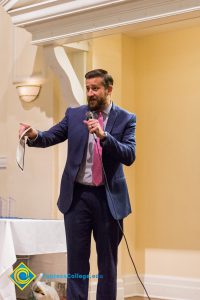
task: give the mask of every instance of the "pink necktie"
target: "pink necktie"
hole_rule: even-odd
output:
[[[93,157],[92,174],[92,180],[93,184],[97,186],[102,184],[103,180],[102,164],[101,160],[102,156],[102,148],[100,144],[100,140],[98,137],[97,140],[94,144],[93,153]],[[99,112],[98,119],[100,125],[103,130],[103,117],[101,112]]]

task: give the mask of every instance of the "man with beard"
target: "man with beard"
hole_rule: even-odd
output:
[[[31,128],[27,133],[29,147],[48,147],[64,141],[68,139],[68,156],[61,182],[60,195],[58,201],[58,207],[64,215],[67,245],[68,265],[67,300],[88,300],[88,280],[90,268],[89,264],[91,241],[91,234],[93,233],[97,251],[99,275],[96,300],[116,300],[117,264],[117,250],[122,237],[123,219],[131,212],[131,208],[122,164],[129,166],[135,161],[135,128],[136,120],[135,115],[128,112],[115,105],[111,100],[111,96],[113,85],[113,78],[105,70],[97,69],[86,73],[86,88],[88,105],[84,105],[77,108],[68,108],[63,120],[48,130],[42,132]],[[30,126],[21,123],[20,134]],[[83,280],[83,275],[88,278]]]

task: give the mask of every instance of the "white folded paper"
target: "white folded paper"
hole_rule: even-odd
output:
[[[25,150],[25,143],[26,145],[25,135],[30,129],[32,127],[30,127],[26,129],[21,136],[18,143],[16,154],[16,160],[18,165],[23,172],[24,166]]]

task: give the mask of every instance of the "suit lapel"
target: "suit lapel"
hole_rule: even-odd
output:
[[[85,119],[85,115],[87,111],[87,107],[81,109],[73,114],[72,117],[71,129],[71,133],[70,137],[72,137],[72,143],[78,148],[79,148],[80,153],[82,151],[83,153],[86,144],[88,140],[88,131],[87,127],[83,122]]]
[[[76,162],[76,166],[79,166],[81,163],[82,162],[85,151],[86,146],[87,148],[88,136],[88,131],[87,126],[82,122],[84,121],[86,117],[85,115],[88,109],[87,110],[87,105],[85,108],[81,109],[75,114],[73,116],[72,130],[73,134],[71,134],[71,143],[73,146],[72,145],[73,156]]]
[[[110,111],[110,112],[106,126],[105,130],[110,133],[114,125],[116,118],[118,114],[117,108],[114,104],[114,102],[112,106],[112,107]]]
[[[80,132],[78,133],[80,137],[80,139],[86,143],[88,139],[88,131],[87,127],[83,122],[86,118],[86,114],[88,110],[87,105],[86,107],[83,111],[80,117],[81,121],[80,120],[81,125]]]

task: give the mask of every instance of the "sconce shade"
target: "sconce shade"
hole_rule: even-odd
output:
[[[18,93],[19,96],[22,101],[26,102],[30,102],[35,100],[38,96],[40,92],[41,86],[39,85],[34,85],[26,84],[28,85],[23,84],[25,85],[16,86]]]

